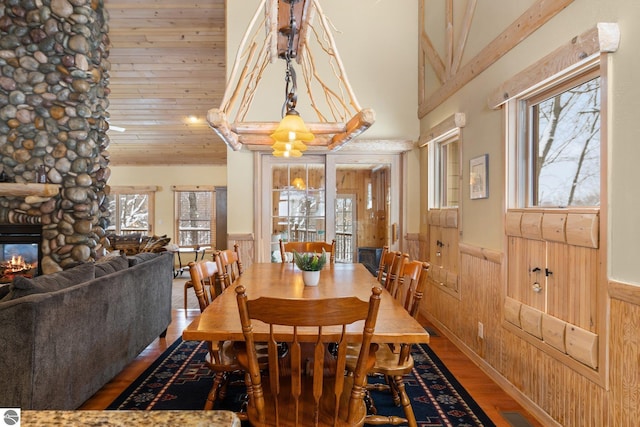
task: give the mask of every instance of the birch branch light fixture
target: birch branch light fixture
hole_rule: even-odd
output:
[[[375,122],[375,112],[369,108],[361,108],[349,82],[326,17],[323,13],[318,0],[262,0],[259,5],[242,39],[229,75],[220,107],[210,109],[207,114],[207,121],[216,134],[233,150],[272,150],[275,156],[298,157],[308,148],[315,151],[336,151],[366,130]],[[285,76],[285,101],[281,111],[281,121],[248,121],[247,117],[266,68],[279,59],[284,59],[286,63]],[[298,83],[292,61],[297,62],[302,72],[301,81],[304,85],[312,113],[316,113],[317,121],[303,121],[296,109],[298,94]],[[327,57],[328,67],[316,67],[316,60],[313,53],[322,54]]]

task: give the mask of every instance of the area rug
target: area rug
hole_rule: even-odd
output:
[[[206,346],[201,342],[178,339],[107,408],[111,410],[187,410],[202,409],[212,384],[212,376],[204,361],[207,351]],[[496,426],[488,417],[427,345],[415,345],[412,352],[415,362],[414,371],[405,378],[407,392],[411,400],[419,427],[454,426],[466,427],[475,426]],[[239,410],[245,398],[243,386],[230,386],[224,400],[216,403],[216,409]],[[403,416],[401,408],[395,407],[388,393],[373,391],[372,395],[379,414]]]

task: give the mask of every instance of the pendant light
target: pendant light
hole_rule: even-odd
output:
[[[294,10],[294,4],[300,0],[283,0],[290,4],[290,18],[289,27],[281,30],[287,34],[288,40],[287,49],[284,56],[286,62],[285,77],[285,101],[282,108],[283,117],[275,132],[269,136],[275,141],[271,147],[273,151],[273,155],[277,157],[300,157],[307,147],[304,143],[314,141],[314,135],[310,132],[299,114],[295,109],[297,101],[297,87],[295,70],[292,65],[291,61],[294,55],[293,50],[293,44],[295,36],[298,32],[298,26],[295,19]]]

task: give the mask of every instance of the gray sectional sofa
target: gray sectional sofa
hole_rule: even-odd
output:
[[[130,257],[118,256],[99,263],[83,264],[67,270],[30,279],[15,279],[11,285],[1,288],[6,294],[0,301],[0,407],[19,407],[23,409],[50,409],[71,410],[77,408],[116,375],[147,346],[165,332],[171,321],[171,293],[173,273],[173,253],[142,253]]]

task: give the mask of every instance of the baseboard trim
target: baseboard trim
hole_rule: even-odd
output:
[[[562,425],[555,420],[527,396],[519,390],[488,363],[474,352],[462,341],[458,338],[444,325],[429,313],[423,313],[424,317],[434,325],[461,351],[499,386],[542,424],[551,427],[562,427]]]

